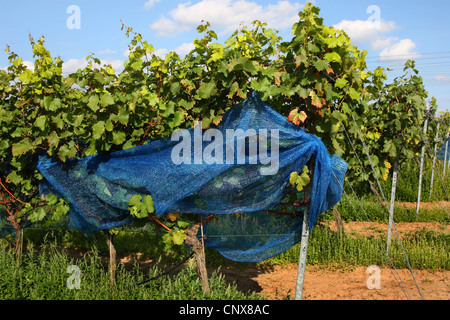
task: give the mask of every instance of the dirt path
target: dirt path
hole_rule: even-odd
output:
[[[412,233],[425,229],[429,231],[434,231],[447,234],[450,233],[450,228],[448,224],[444,224],[439,222],[415,222],[411,223],[407,222],[399,222],[395,224],[395,228],[393,231],[395,235],[397,230],[400,235],[404,235],[408,233]],[[366,236],[373,235],[374,232],[378,233],[382,232],[386,234],[388,229],[388,224],[379,222],[366,222],[357,221],[353,222],[344,223],[344,229],[347,235],[355,234],[362,235]],[[336,224],[333,220],[329,222],[324,222],[323,224],[331,228],[331,230],[337,231],[337,227]]]
[[[421,294],[425,300],[450,300],[450,271],[441,271],[413,270],[413,276],[408,269],[398,269],[380,268],[380,289],[368,289],[367,282],[370,275],[366,272],[368,267],[334,267],[308,266],[306,271],[304,289],[304,299],[317,300],[406,300],[411,299],[416,300],[421,299]],[[297,263],[286,266],[274,266],[267,270],[262,270],[255,267],[250,267],[240,270],[226,268],[222,270],[228,280],[236,282],[241,291],[252,290],[270,299],[294,299],[297,273]],[[446,234],[450,233],[449,225],[436,222],[415,222],[413,223],[397,223],[396,228],[401,237],[409,233],[419,231],[424,228]],[[386,233],[388,227],[386,223],[369,222],[351,222],[344,225],[346,234],[366,235],[376,233]],[[334,221],[326,223],[331,229],[336,230],[336,225]]]
[[[404,269],[392,270],[385,268],[380,268],[380,289],[368,289],[367,282],[369,275],[366,267],[349,268],[343,269],[322,268],[315,266],[308,266],[306,271],[304,289],[304,299],[309,300],[406,300],[410,299],[417,300],[422,299],[410,271]],[[233,277],[241,290],[250,289],[272,300],[295,299],[295,286],[297,274],[297,264],[287,266],[277,266],[266,272],[257,272],[257,270],[247,270],[239,272],[239,276],[234,272],[223,271],[229,278]],[[415,270],[413,273],[424,299],[429,300],[450,300],[450,271],[440,271],[432,272],[424,270]],[[403,280],[404,286],[399,285]]]
[[[368,267],[339,267],[307,266],[304,289],[304,299],[315,300],[406,300],[410,299],[417,300],[421,299],[421,294],[425,300],[450,300],[450,271],[441,271],[413,270],[414,279],[409,270],[405,269],[391,269],[384,267],[380,269],[380,289],[368,289],[367,282],[370,275],[366,272]],[[274,266],[266,269],[258,268],[254,264],[242,265],[231,264],[230,266],[224,266],[220,269],[227,281],[236,283],[239,289],[244,292],[251,290],[272,300],[294,299],[297,273],[297,264],[292,264],[285,266]],[[397,223],[396,227],[401,237],[402,236],[424,229],[449,234],[450,232],[448,224],[433,222],[416,222],[412,223]],[[387,233],[387,224],[375,222],[351,222],[345,224],[345,231],[348,235],[357,234],[366,236],[370,233]],[[334,221],[325,223],[332,229],[337,230]],[[124,263],[132,263],[129,256],[120,260]],[[209,274],[214,270],[208,270]],[[145,264],[142,260],[140,263]]]

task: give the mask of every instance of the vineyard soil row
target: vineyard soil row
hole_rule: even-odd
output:
[[[367,282],[368,276],[366,266],[352,267],[309,265],[306,270],[304,296],[306,300],[405,300],[410,299],[417,300],[421,298],[410,271],[406,269],[390,269],[386,267],[380,267],[381,283],[381,289],[367,289]],[[295,295],[295,286],[297,274],[297,264],[291,264],[280,266],[276,265],[264,270],[256,267],[249,267],[243,270],[233,268],[221,269],[228,280],[237,282],[239,290],[244,292],[250,290],[258,293],[270,299],[293,299]],[[424,298],[428,300],[450,300],[450,271],[435,271],[414,269],[413,273]],[[448,234],[450,230],[449,225],[436,222],[419,222],[407,223],[396,223],[397,229],[401,237],[409,233],[413,233],[423,229]],[[387,233],[387,223],[367,222],[349,222],[344,224],[345,232],[349,234],[367,235],[367,229],[370,225],[375,231]],[[402,279],[408,291],[406,295],[399,283]],[[336,225],[334,221],[327,223],[332,230],[337,230]]]
[[[305,299],[314,300],[405,300],[410,299],[417,300],[421,298],[410,271],[406,269],[390,269],[386,267],[381,267],[381,289],[367,289],[367,266],[348,266],[314,264],[307,266],[305,279]],[[226,281],[230,283],[235,282],[239,290],[243,292],[252,291],[272,300],[294,299],[295,294],[295,286],[297,274],[297,264],[293,263],[267,266],[263,263],[259,265],[252,263],[240,264],[232,262],[221,267],[220,272],[224,274]],[[450,300],[450,271],[413,269],[413,273],[424,298],[428,300]],[[367,236],[367,234],[380,236],[387,233],[387,223],[358,221],[344,223],[344,228],[347,235]],[[400,222],[395,225],[402,238],[408,235],[424,229],[442,234],[450,234],[449,224],[436,222]],[[136,257],[138,258],[140,267],[152,266],[156,261],[143,259],[138,255],[129,255],[119,256],[119,261],[131,267]],[[327,222],[321,222],[333,230],[337,229],[334,220]],[[399,284],[400,280],[404,282],[408,292],[406,294]],[[216,268],[210,268],[207,274],[211,274]],[[107,263],[106,255],[103,262]]]
[[[304,294],[304,299],[309,300],[405,300],[410,299],[417,300],[421,299],[409,270],[405,269],[390,270],[384,267],[380,268],[381,280],[381,289],[368,289],[366,283],[369,276],[366,272],[367,267],[325,267],[315,265],[306,267]],[[228,280],[235,281],[241,291],[251,290],[270,299],[278,300],[293,299],[295,295],[295,286],[297,274],[297,264],[292,264],[287,266],[274,266],[270,271],[262,272],[256,268],[248,268],[244,270],[222,270]],[[450,300],[450,271],[412,270],[425,300]],[[403,280],[411,298],[407,297],[398,283],[400,275]]]

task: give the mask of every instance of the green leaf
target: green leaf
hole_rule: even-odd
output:
[[[33,144],[31,140],[28,138],[26,138],[15,144],[13,144],[12,148],[12,152],[13,156],[18,156],[22,154],[24,154],[33,148]]]
[[[103,74],[99,73],[96,73],[94,77],[94,79],[102,84],[105,82],[105,78],[104,78]]]
[[[17,185],[18,184],[22,181],[22,177],[16,173],[18,172],[16,171],[15,170],[10,172],[6,179],[7,182],[11,182]]]
[[[117,145],[120,145],[124,143],[126,139],[126,134],[124,132],[120,131],[121,132],[113,132],[113,143]]]
[[[397,154],[396,146],[395,145],[392,140],[388,140],[384,142],[383,152],[388,153],[391,157],[395,157]]]
[[[104,107],[114,104],[114,99],[111,95],[104,93],[106,94],[102,94],[100,98],[100,104]]]
[[[31,69],[27,69],[19,76],[19,80],[24,83],[30,83],[33,75],[33,71],[29,70]]]
[[[310,178],[308,174],[310,172],[309,171],[306,165],[303,169],[301,174],[299,176],[298,172],[292,172],[290,176],[290,180],[289,181],[291,185],[294,185],[299,192],[302,191],[305,186],[310,182]]]
[[[184,230],[179,230],[174,233],[173,234],[172,239],[174,244],[177,245],[182,245],[184,242],[186,238],[186,234]]]
[[[186,218],[184,217],[186,216],[182,215],[177,219],[177,223],[178,227],[183,228],[187,228],[191,223],[192,222],[188,219],[190,218]]]
[[[152,197],[149,195],[145,195],[143,204],[144,203],[145,204],[147,212],[149,213],[153,213],[154,211],[154,203]]]
[[[140,195],[135,195],[130,198],[128,205],[129,203],[129,208],[130,214],[138,218],[143,218],[148,217],[149,213],[148,209],[152,209],[153,210],[151,205],[150,204],[150,200],[153,205],[153,201],[150,199],[149,201],[148,197],[150,196],[146,196],[146,198],[144,198],[144,203],[140,202],[142,201],[142,196]]]
[[[100,138],[103,134],[105,131],[105,122],[103,121],[99,121],[92,127],[93,129],[93,138],[96,139],[100,139]]]
[[[52,132],[49,136],[48,141],[49,145],[54,147],[58,146],[59,142],[59,136],[55,133],[57,132]]]
[[[120,109],[119,112],[118,116],[118,120],[121,124],[126,125],[128,124],[129,118],[129,113],[124,109]]]
[[[335,83],[335,86],[342,89],[343,88],[348,84],[348,81],[346,79],[342,78],[338,78]]]
[[[52,100],[48,107],[49,110],[52,111],[56,111],[60,108],[62,104],[60,99],[58,98],[56,98]]]
[[[56,195],[52,194],[49,194],[45,195],[45,201],[46,201],[48,205],[55,205],[58,201],[58,197]]]
[[[46,214],[45,209],[41,207],[39,209],[34,211],[33,213],[29,215],[28,219],[32,222],[35,223],[41,221],[45,218]]]
[[[180,88],[180,82],[175,82],[171,84],[170,88],[170,92],[174,95],[175,95],[179,92]]]
[[[341,121],[339,119],[332,117],[331,120],[331,133],[334,133],[338,132],[339,129],[341,125]]]
[[[232,72],[233,71],[238,71],[242,70],[248,72],[253,75],[257,73],[257,71],[254,62],[247,57],[241,57],[236,60],[232,61],[228,66],[228,71]]]
[[[9,142],[6,140],[0,140],[0,150],[3,150],[1,149],[5,150],[9,148]]]
[[[315,44],[310,41],[308,41],[307,47],[309,51],[309,52],[318,53],[320,52],[320,50]]]
[[[177,127],[180,126],[184,119],[185,113],[184,111],[175,111],[174,114],[173,121],[170,122],[169,125],[172,129]]]
[[[306,99],[309,95],[309,89],[308,89],[304,87],[298,86],[297,85],[296,90],[298,94],[301,98]]]
[[[40,128],[42,132],[43,131],[45,130],[46,121],[47,119],[45,115],[41,115],[43,116],[40,116],[36,119],[34,124],[39,128]]]
[[[88,104],[87,104],[90,109],[95,112],[99,109],[99,97],[96,95],[94,95],[89,97]]]
[[[61,146],[58,152],[58,155],[63,161],[69,158],[71,158],[75,156],[77,151],[74,145],[65,144]]]
[[[331,53],[326,53],[323,58],[329,62],[341,62],[341,57],[338,53],[334,52],[329,52]]]
[[[354,100],[358,100],[360,98],[360,94],[357,90],[353,88],[349,88],[348,93],[351,99],[352,98]]]
[[[210,82],[202,83],[200,87],[197,92],[200,99],[207,99],[209,98],[215,93],[216,89],[216,85],[214,81],[212,81]]]
[[[329,47],[330,48],[334,48],[340,46],[342,46],[346,41],[346,37],[342,34],[337,37],[329,37],[324,39],[324,41]]]
[[[296,56],[295,57],[295,62],[297,67],[298,67],[302,64],[304,64],[305,67],[308,67],[308,58],[304,55],[298,55]]]
[[[316,60],[318,61],[314,61],[313,64],[318,71],[321,71],[329,68],[329,64],[328,61],[322,60]]]
[[[139,195],[135,195],[131,197],[128,204],[130,205],[128,206],[135,206],[141,203],[142,199],[142,196],[138,194]]]

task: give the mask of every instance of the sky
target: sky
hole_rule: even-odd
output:
[[[28,39],[30,33],[36,40],[44,35],[46,48],[55,56],[60,56],[64,61],[63,72],[69,73],[86,65],[86,57],[92,53],[103,62],[111,64],[119,72],[126,60],[129,41],[121,27],[123,23],[142,35],[144,39],[154,46],[157,54],[162,56],[173,50],[182,55],[190,51],[195,38],[202,37],[195,30],[202,20],[208,21],[222,43],[241,25],[248,25],[255,20],[265,22],[287,41],[292,38],[291,27],[298,19],[298,12],[303,9],[306,1],[286,0],[133,0],[129,1],[107,0],[0,0],[0,69],[8,66],[8,55],[3,51],[6,46],[23,58],[25,64],[31,66],[33,60],[31,47]],[[414,59],[430,97],[436,97],[440,111],[450,110],[450,20],[448,16],[450,1],[446,0],[411,1],[401,0],[378,1],[374,0],[316,0],[312,2],[321,9],[320,15],[324,20],[324,24],[342,29],[348,33],[354,45],[369,52],[366,59],[369,70],[379,66],[392,68],[389,79],[401,75],[405,59]]]

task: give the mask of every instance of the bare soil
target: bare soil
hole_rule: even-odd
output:
[[[428,300],[450,300],[450,271],[441,271],[413,270],[414,279],[409,270],[403,269],[392,270],[388,268],[380,268],[380,289],[369,289],[367,285],[369,275],[366,267],[345,268],[345,269],[332,267],[324,268],[317,266],[307,266],[304,287],[304,299],[309,300],[415,300],[423,299]],[[249,268],[245,270],[227,270],[223,271],[228,279],[233,279],[242,291],[251,290],[265,296],[271,300],[277,300],[294,299],[297,273],[297,264],[286,266],[275,266],[272,270],[263,272]]]
[[[306,267],[304,290],[304,299],[309,300],[417,300],[421,299],[430,300],[450,300],[450,271],[415,270],[411,273],[408,269],[392,269],[385,267],[380,268],[380,289],[368,289],[367,282],[370,275],[367,271],[367,267],[361,267],[321,266],[315,265]],[[222,266],[220,271],[224,274],[226,281],[236,284],[239,289],[244,292],[253,291],[271,300],[281,300],[294,299],[298,264],[293,264],[282,266],[258,267],[253,263],[243,264],[233,263],[228,266]],[[424,229],[449,234],[450,228],[448,224],[436,222],[415,222],[413,223],[396,223],[394,232],[398,232],[401,237]],[[368,235],[386,233],[388,227],[386,223],[370,222],[350,222],[343,225],[346,234]],[[122,263],[131,264],[134,257],[127,256],[119,258]],[[323,223],[333,230],[337,230],[335,221]],[[140,265],[144,266],[147,262],[140,260]],[[151,264],[155,262],[148,259],[147,263]],[[209,275],[214,270],[208,270]]]
[[[404,236],[410,233],[414,233],[423,229],[425,229],[428,231],[434,231],[447,234],[450,233],[450,228],[448,224],[437,222],[415,222],[411,223],[407,222],[396,222],[393,227],[393,235],[399,233],[400,237]],[[351,235],[355,234],[363,236],[371,236],[382,233],[386,234],[388,229],[388,224],[379,222],[366,222],[356,221],[354,222],[344,223],[344,230],[347,235]],[[334,221],[330,221],[328,222],[324,222],[323,224],[329,227],[331,230],[336,231],[338,227]]]
[[[429,300],[450,300],[450,271],[439,271],[415,270],[411,273],[408,269],[400,269],[380,268],[380,289],[369,289],[367,283],[370,274],[366,272],[368,267],[349,267],[345,268],[339,267],[307,266],[304,287],[304,299],[309,300],[414,300],[422,299]],[[286,266],[275,266],[265,269],[258,268],[253,265],[246,268],[225,268],[221,269],[227,280],[236,282],[240,290],[245,292],[249,290],[256,292],[272,300],[294,299],[297,274],[297,263]],[[401,237],[424,228],[444,233],[449,233],[450,229],[448,225],[432,222],[417,222],[413,223],[396,223],[396,229]],[[382,223],[353,222],[344,224],[346,234],[352,234],[367,235],[368,232],[387,232],[387,224]],[[328,222],[329,227],[336,230],[335,222]]]

